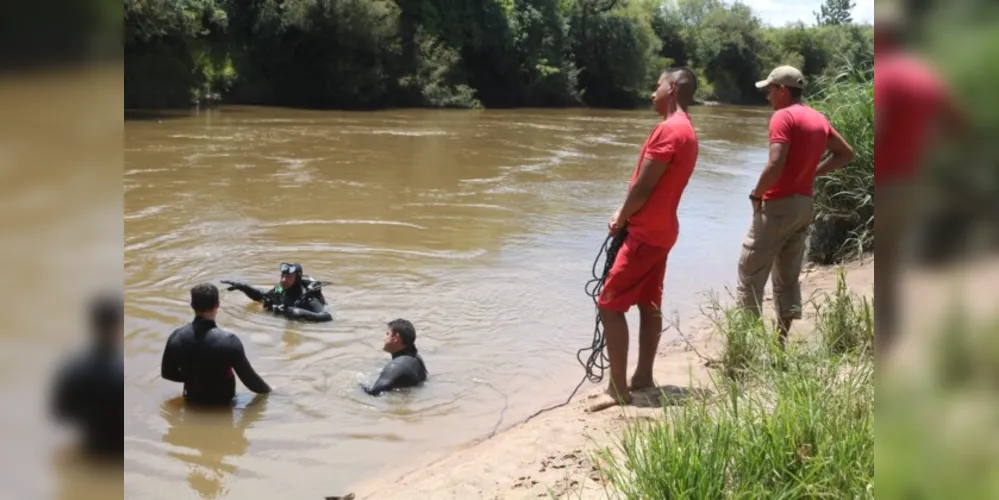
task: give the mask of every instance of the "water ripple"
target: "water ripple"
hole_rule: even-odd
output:
[[[293,220],[274,223],[263,223],[258,227],[282,227],[292,225],[379,225],[408,227],[418,229],[428,229],[424,226],[400,221],[380,220],[335,219],[331,220]]]
[[[621,203],[641,142],[655,122],[654,114],[587,110],[440,114],[421,111],[353,113],[239,109],[207,117],[202,115],[131,128],[126,136],[125,270],[126,442],[125,496],[185,497],[192,493],[221,498],[298,498],[344,487],[397,457],[455,445],[490,433],[504,411],[504,426],[534,411],[544,402],[561,400],[581,377],[575,350],[590,343],[594,317],[592,301],[582,292],[611,212]],[[729,111],[719,119],[696,118],[705,153],[681,207],[682,240],[670,258],[668,306],[729,274],[738,249],[745,222],[727,200],[750,187],[759,158],[765,159],[765,130],[744,141],[740,133],[766,115]],[[258,402],[247,403],[242,385],[240,407],[226,414],[189,414],[172,405],[182,389],[159,378],[161,348],[171,330],[192,320],[188,287],[209,280],[222,289],[219,326],[239,335],[254,367],[277,391]],[[277,265],[282,261],[302,263],[309,276],[333,283],[324,289],[334,321],[326,324],[297,323],[268,312],[238,291],[228,292],[218,279],[237,279],[266,290],[279,279]],[[358,385],[374,381],[390,356],[381,350],[388,321],[398,318],[412,319],[431,379],[424,387],[369,398]]]

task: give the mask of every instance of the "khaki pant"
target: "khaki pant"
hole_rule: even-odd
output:
[[[802,268],[808,230],[813,218],[814,206],[812,197],[794,196],[764,202],[761,211],[754,213],[752,224],[744,241],[738,269],[739,281],[737,289],[737,298],[741,307],[755,315],[761,315],[764,290],[768,278],[772,275],[772,280],[776,311],[781,319],[800,319],[802,315],[802,302],[799,278]]]
[[[906,183],[899,182],[891,185],[875,187],[875,199],[878,204],[875,221],[876,244],[875,257],[877,261],[874,272],[875,280],[875,299],[874,303],[875,319],[875,336],[881,341],[890,341],[894,335],[898,320],[897,315],[900,271],[907,253],[906,243],[913,220],[912,212],[913,208],[914,187]]]

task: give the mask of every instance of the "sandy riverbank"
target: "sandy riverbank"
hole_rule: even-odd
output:
[[[636,405],[622,409],[616,407],[596,413],[586,413],[587,400],[601,390],[595,389],[589,394],[579,394],[570,405],[547,412],[528,422],[516,425],[492,437],[428,459],[416,468],[398,470],[358,483],[353,490],[357,499],[459,498],[466,499],[537,498],[541,497],[604,498],[603,488],[589,460],[589,452],[598,446],[612,445],[614,438],[628,419],[656,417],[662,413],[658,401],[636,401]],[[709,372],[699,354],[710,358],[720,351],[720,339],[713,338],[711,322],[707,317],[679,324],[679,329],[689,342],[681,340],[663,343],[656,367],[656,381],[667,394],[682,394],[691,388],[709,384]],[[874,269],[873,255],[864,260],[846,265],[848,286],[858,295],[873,296]],[[837,267],[809,269],[803,277],[803,296],[807,298],[836,290]],[[792,341],[812,334],[811,313],[806,306],[806,318],[793,326]],[[664,334],[664,338],[675,337],[675,328]],[[728,295],[721,294],[724,303]]]

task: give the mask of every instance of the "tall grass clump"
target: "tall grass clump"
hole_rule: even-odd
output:
[[[874,334],[874,321],[872,307],[866,297],[857,298],[849,292],[846,282],[845,270],[840,269],[838,273],[836,289],[833,295],[816,306],[816,329],[821,335],[827,354],[834,356],[852,354],[873,354]]]
[[[839,75],[821,78],[817,84],[823,89],[808,99],[808,104],[824,114],[843,137],[854,148],[856,155],[854,160],[834,173],[815,179],[815,218],[809,241],[808,261],[828,265],[849,260],[874,249],[874,204],[873,193],[874,171],[874,125],[873,68],[856,68],[847,66]]]
[[[881,496],[895,498],[994,498],[999,484],[999,442],[996,438],[995,424],[999,409],[999,401],[995,396],[999,378],[999,318],[994,311],[974,310],[960,291],[954,290],[941,316],[924,322],[917,335],[910,335],[906,342],[922,344],[905,366],[878,373],[879,422],[877,429]]]
[[[713,323],[716,331],[723,337],[723,348],[716,366],[729,381],[744,382],[752,375],[754,368],[768,353],[773,351],[776,334],[761,318],[752,316],[740,308],[723,307],[716,297],[711,297],[710,312],[705,314]]]
[[[738,382],[726,377],[717,380],[715,396],[688,400],[679,407],[665,407],[663,420],[637,420],[630,424],[619,438],[617,450],[604,449],[596,453],[593,461],[604,478],[608,496],[615,498],[640,499],[713,498],[874,498],[874,369],[872,356],[831,356],[823,344],[791,344],[778,367],[763,357],[731,357],[744,365],[743,377]],[[768,344],[777,344],[768,338],[763,347],[746,351],[765,355]],[[859,320],[865,315],[855,310],[841,317]],[[722,318],[737,318],[737,314],[727,312]],[[738,326],[736,322],[721,322],[725,327]],[[723,333],[741,336],[747,333],[731,331]],[[847,327],[863,328],[858,322]]]

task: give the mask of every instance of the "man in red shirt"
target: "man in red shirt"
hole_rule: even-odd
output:
[[[628,404],[631,400],[630,391],[655,387],[653,368],[662,327],[661,305],[667,257],[679,234],[677,210],[681,197],[694,169],[699,151],[698,140],[687,112],[696,91],[696,77],[688,68],[675,68],[663,73],[652,96],[653,108],[664,120],[657,125],[645,141],[623,205],[613,216],[609,225],[610,233],[615,236],[626,227],[627,234],[609,273],[597,303],[605,330],[611,380],[605,396],[590,406],[589,411],[597,411],[619,404]],[[636,304],[640,312],[639,360],[629,389],[627,378],[629,334],[625,313]]]
[[[773,70],[766,79],[757,83],[757,88],[766,89],[768,100],[775,110],[769,125],[769,160],[749,198],[752,202],[753,220],[744,242],[739,264],[738,300],[742,307],[757,317],[761,314],[764,288],[772,270],[774,298],[778,315],[781,346],[785,343],[792,321],[801,318],[802,303],[799,279],[803,261],[807,232],[813,217],[813,184],[816,177],[832,172],[852,160],[854,153],[852,149],[822,114],[801,102],[806,80],[799,70],[790,66],[782,66]],[[826,160],[821,159],[827,148],[833,153]]]
[[[875,75],[874,79],[875,107],[875,188],[895,184],[906,184],[914,178],[926,152],[934,142],[934,126],[943,125],[943,130],[954,133],[964,130],[965,120],[936,71],[928,64],[907,50],[902,42],[905,25],[903,13],[896,8],[885,7],[877,12],[875,31]]]
[[[927,64],[906,50],[902,42],[905,25],[903,13],[896,8],[885,6],[877,11],[875,27],[875,75],[874,80],[875,108],[875,195],[878,205],[875,231],[878,237],[877,252],[879,260],[875,268],[875,336],[878,350],[882,351],[890,342],[896,326],[898,277],[900,266],[901,243],[907,234],[913,215],[912,186],[926,152],[934,144],[934,127],[940,124],[945,132],[956,135],[966,128],[966,120],[935,71]]]

